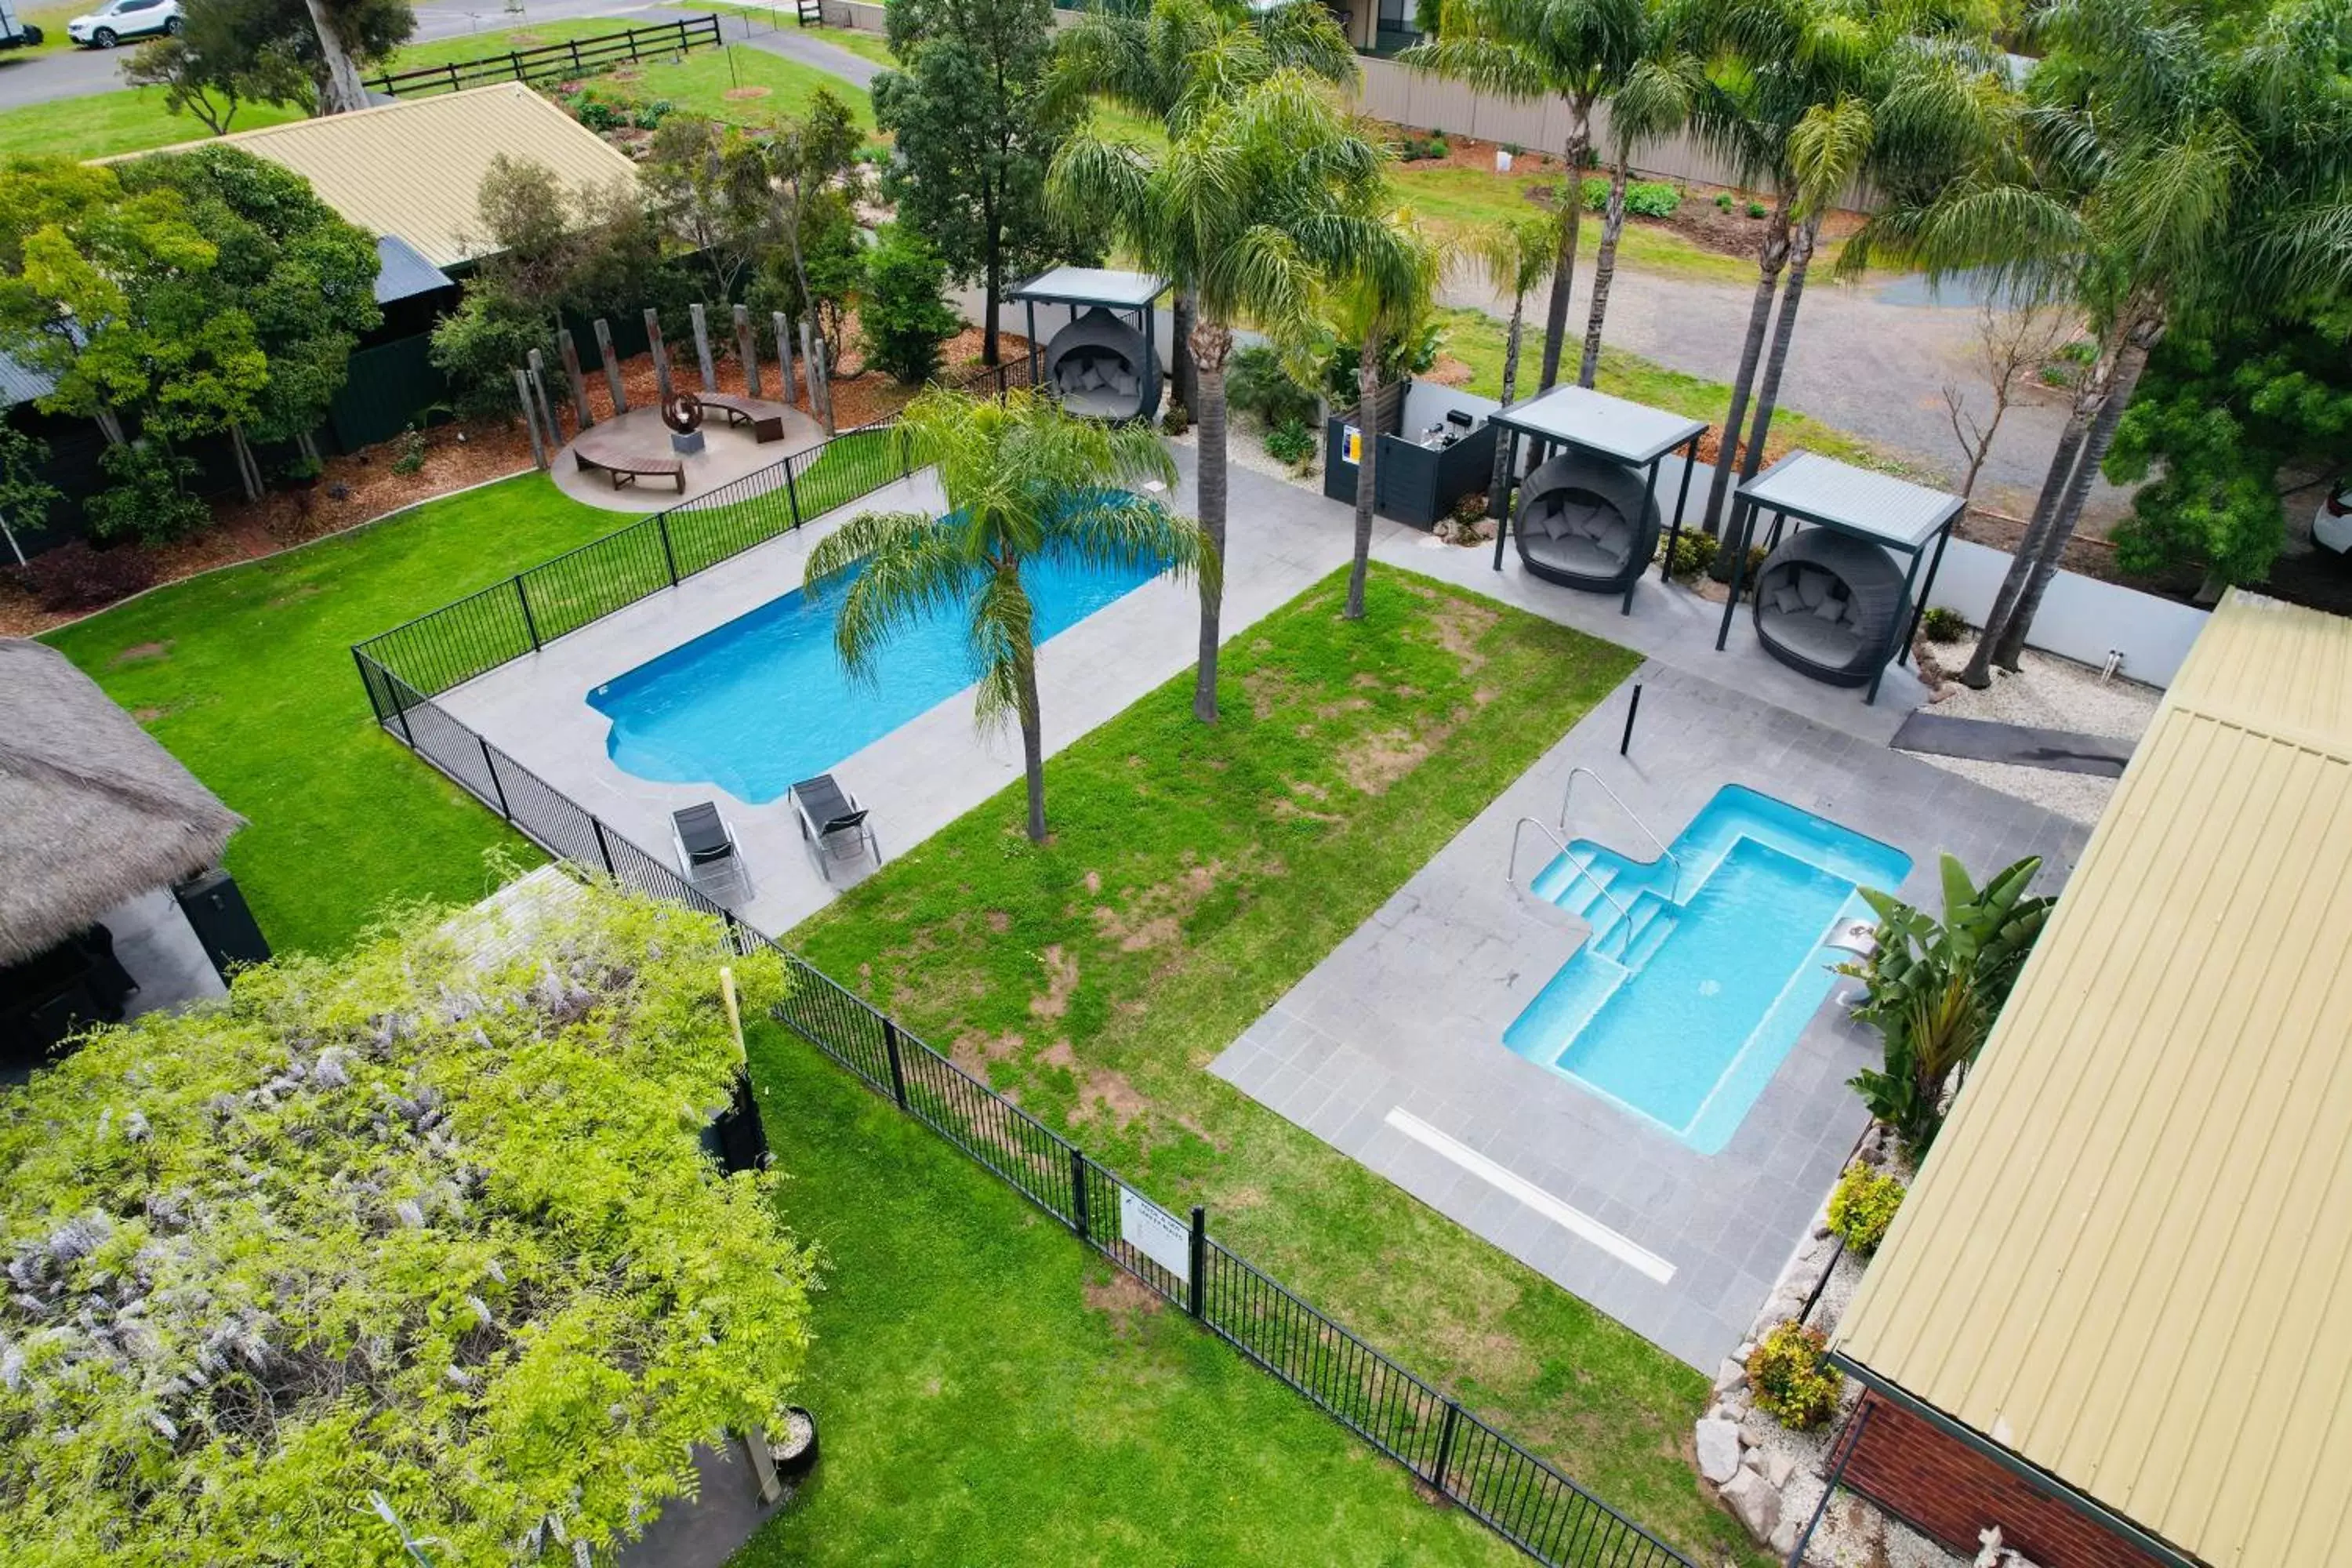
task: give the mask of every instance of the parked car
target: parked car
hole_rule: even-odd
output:
[[[2312,531],[2315,544],[2340,556],[2352,555],[2352,476],[2336,481],[2321,503],[2315,516]]]
[[[94,11],[71,19],[67,25],[68,36],[79,46],[105,49],[113,47],[122,39],[158,34],[177,35],[184,26],[181,0],[110,0]]]
[[[0,0],[0,48],[37,47],[44,40],[44,30],[37,26],[22,23],[15,5],[6,0]]]

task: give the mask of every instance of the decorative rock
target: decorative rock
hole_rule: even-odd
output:
[[[1762,1440],[1760,1435],[1742,1424],[1739,1436],[1743,1447],[1752,1449],[1760,1446]]]
[[[1747,1374],[1743,1360],[1727,1359],[1720,1363],[1713,1386],[1714,1391],[1718,1396],[1746,1385]]]
[[[1735,1357],[1743,1366],[1752,1356],[1756,1347],[1753,1340],[1742,1342],[1735,1352]]]
[[[1797,1514],[1791,1513],[1783,1517],[1772,1533],[1768,1543],[1775,1556],[1784,1561],[1794,1552],[1803,1523]]]
[[[1718,1493],[1726,1505],[1757,1542],[1768,1544],[1780,1520],[1780,1495],[1761,1475],[1753,1471],[1743,1470]]]
[[[1778,1451],[1768,1457],[1764,1466],[1764,1473],[1768,1480],[1777,1489],[1785,1489],[1796,1471],[1797,1463],[1793,1456],[1784,1451]]]
[[[1706,1480],[1719,1486],[1731,1480],[1739,1472],[1740,1459],[1739,1428],[1729,1421],[1708,1419],[1698,1422],[1695,1430],[1696,1456],[1700,1472]]]

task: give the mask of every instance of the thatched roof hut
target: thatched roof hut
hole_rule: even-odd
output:
[[[184,879],[217,862],[228,837],[243,822],[61,653],[34,641],[0,637],[0,963],[12,963],[45,952],[128,899]]]

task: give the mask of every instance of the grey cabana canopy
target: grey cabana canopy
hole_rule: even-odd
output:
[[[1008,296],[1026,305],[1032,381],[1055,395],[1071,412],[1089,417],[1123,421],[1151,418],[1160,408],[1163,379],[1154,341],[1155,301],[1169,289],[1165,280],[1150,275],[1101,268],[1061,267],[1026,281]],[[1036,308],[1039,303],[1060,303],[1070,307],[1069,322],[1041,348],[1037,340]]]
[[[1707,428],[1706,423],[1579,386],[1558,386],[1507,405],[1488,417],[1510,443],[1505,471],[1517,475],[1518,442],[1523,436],[1546,455],[1523,482],[1507,480],[1506,490],[1523,489],[1517,517],[1521,560],[1533,574],[1567,586],[1623,594],[1622,609],[1630,614],[1633,589],[1656,547],[1660,521],[1655,493],[1659,468],[1667,453],[1681,450],[1685,465],[1671,521],[1672,537],[1678,538],[1698,442]],[[1494,567],[1501,570],[1505,539],[1513,530],[1513,510],[1509,494],[1490,498],[1490,512],[1499,518]]]

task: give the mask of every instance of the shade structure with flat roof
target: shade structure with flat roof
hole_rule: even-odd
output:
[[[2352,1053],[2345,1048],[2352,991],[2352,621],[2233,590],[2210,617],[2158,711],[1832,1343],[1832,1354],[1864,1382],[1957,1442],[2113,1522],[2158,1561],[2235,1568],[2321,1568],[2352,1562]]]
[[[1685,464],[1668,531],[1662,582],[1670,573],[1673,550],[1682,526],[1697,447],[1706,423],[1577,385],[1557,386],[1506,405],[1488,417],[1508,442],[1504,495],[1491,498],[1490,511],[1498,518],[1494,566],[1499,572],[1514,517],[1512,492],[1525,489],[1517,521],[1522,563],[1536,575],[1570,586],[1622,593],[1622,612],[1630,614],[1635,586],[1656,542],[1656,483],[1664,456],[1680,449]],[[1532,443],[1540,460],[1519,479],[1518,445],[1523,437]]]
[[[1067,410],[1084,416],[1122,422],[1154,417],[1161,401],[1163,378],[1155,343],[1155,301],[1170,289],[1166,279],[1152,275],[1111,269],[1064,266],[1021,283],[1008,297],[1025,304],[1031,384],[1047,389]],[[1038,342],[1037,308],[1040,303],[1067,305],[1071,318],[1047,344]]]
[[[1748,574],[1748,556],[1760,514],[1770,513],[1769,555],[1759,569],[1753,610],[1759,639],[1776,658],[1820,679],[1866,687],[1864,702],[1874,702],[1886,662],[1906,659],[1954,523],[1965,507],[1962,498],[1800,449],[1740,485],[1735,495],[1723,546],[1732,552],[1732,574],[1716,647],[1724,648]],[[1783,532],[1793,521],[1798,531],[1783,544]],[[1811,537],[1807,530],[1824,530],[1837,538]]]

